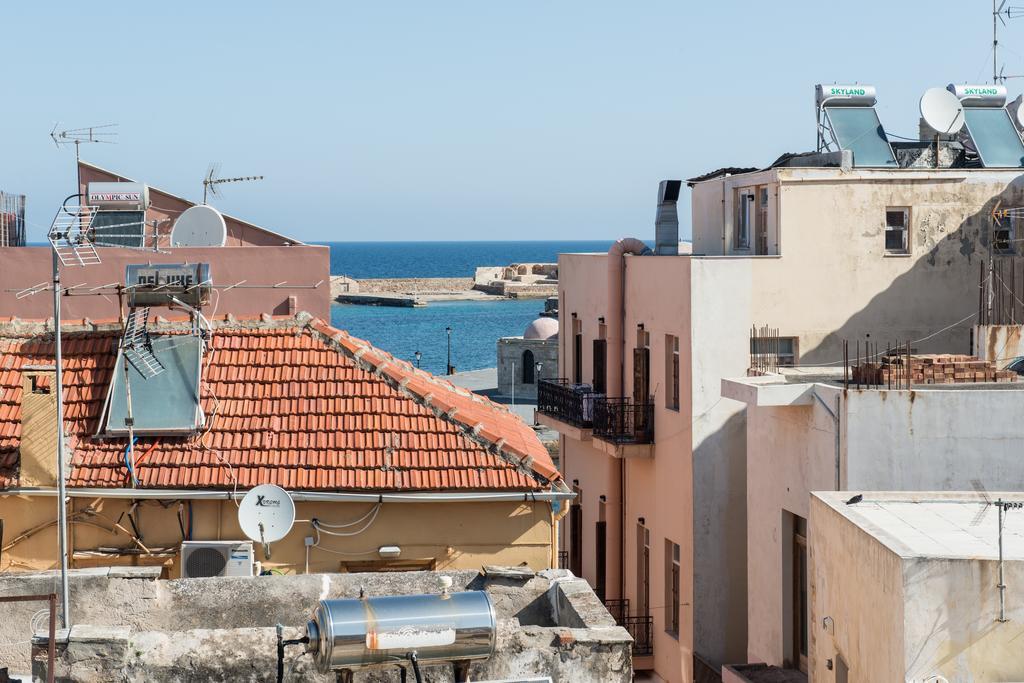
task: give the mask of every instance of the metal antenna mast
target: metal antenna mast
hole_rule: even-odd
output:
[[[56,123],[50,133],[50,137],[58,148],[62,145],[75,144],[76,174],[78,184],[75,191],[80,191],[81,181],[79,169],[80,153],[80,145],[93,143],[116,144],[112,138],[117,136],[117,131],[107,130],[119,125],[114,123],[75,129],[58,130],[59,123]]]
[[[222,184],[262,180],[265,176],[251,176],[228,178],[218,178],[219,171],[220,167],[220,163],[212,163],[209,167],[206,175],[203,181],[203,205],[207,204],[207,195],[216,197],[220,195],[218,185]]]
[[[1014,5],[1007,5],[1009,0],[993,0],[992,20],[993,38],[992,45],[993,73],[992,80],[993,84],[1005,83],[1008,78],[1017,78],[1021,76],[1005,76],[998,65],[998,29],[999,23],[1006,27],[1006,20],[1010,20],[1024,16],[1024,6]]]

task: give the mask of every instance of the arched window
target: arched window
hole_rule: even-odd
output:
[[[522,359],[522,384],[535,384],[535,367],[534,354],[530,349],[523,352]]]

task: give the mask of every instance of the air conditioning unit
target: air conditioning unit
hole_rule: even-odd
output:
[[[192,578],[236,576],[254,576],[255,558],[252,541],[184,541],[181,545],[181,578]]]

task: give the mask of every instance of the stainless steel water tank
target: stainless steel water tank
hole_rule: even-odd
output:
[[[307,625],[308,651],[312,653],[321,670],[355,668],[372,664],[399,663],[414,651],[420,663],[458,661],[487,658],[494,653],[496,638],[496,618],[494,608],[487,593],[481,590],[441,594],[424,594],[320,601]]]

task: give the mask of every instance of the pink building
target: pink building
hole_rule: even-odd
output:
[[[164,191],[150,187],[151,206],[146,213],[147,224],[155,221],[161,240],[160,252],[151,254],[126,249],[100,249],[101,264],[85,267],[62,267],[62,284],[69,292],[62,300],[63,316],[68,319],[105,319],[118,316],[120,305],[116,285],[124,283],[126,265],[136,263],[202,262],[210,264],[212,278],[217,292],[214,296],[215,313],[292,315],[302,310],[324,319],[330,319],[330,263],[328,247],[309,245],[231,216],[224,215],[227,236],[224,247],[169,248],[164,246],[175,219],[195,203]],[[44,319],[52,316],[52,294],[43,288],[50,282],[51,252],[50,247],[0,247],[0,315],[27,319]],[[89,182],[135,182],[128,178],[81,161],[79,168],[83,194]]]
[[[607,254],[561,254],[559,261],[559,378],[540,382],[537,419],[560,432],[562,474],[578,495],[560,532],[571,570],[587,579],[635,639],[634,666],[671,682],[716,680],[724,663],[765,661],[798,669],[806,666],[807,606],[798,590],[748,591],[748,563],[765,561],[761,539],[748,539],[748,520],[760,516],[772,535],[788,533],[779,510],[753,508],[749,491],[766,486],[791,486],[791,481],[748,480],[747,457],[771,457],[770,449],[748,451],[746,404],[723,394],[722,379],[745,376],[754,363],[770,355],[775,365],[841,365],[843,340],[913,341],[916,352],[968,352],[978,304],[979,267],[999,249],[1018,249],[992,218],[992,207],[1024,205],[1020,169],[966,168],[862,168],[820,155],[761,169],[723,169],[691,180],[693,254],[676,253],[677,235],[663,231],[656,256],[638,240],[622,240]],[[789,509],[791,537],[807,523],[805,508]],[[766,346],[750,335],[753,326],[777,331]],[[794,554],[778,574],[792,576],[803,560]],[[777,622],[768,629],[761,615],[770,601]]]

